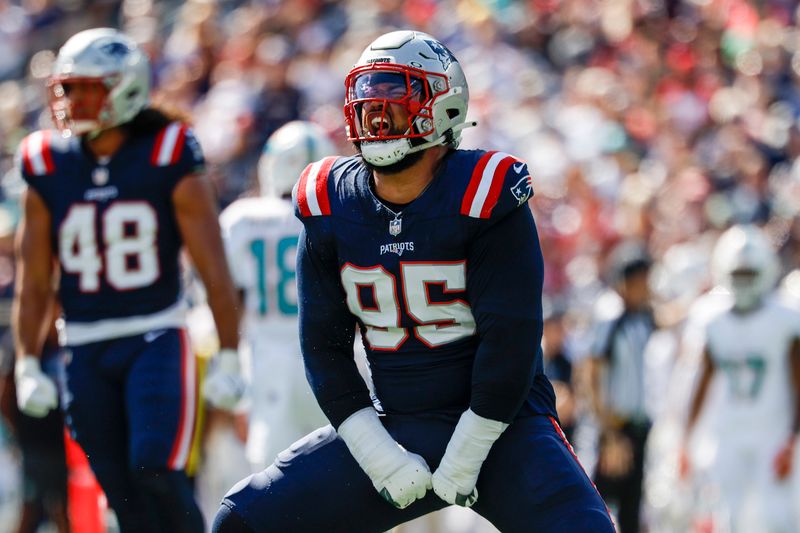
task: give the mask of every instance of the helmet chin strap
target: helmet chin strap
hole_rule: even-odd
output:
[[[468,127],[473,127],[477,125],[477,121],[469,121],[452,127],[450,135],[443,135],[436,139],[416,146],[412,146],[408,138],[395,139],[387,141],[365,141],[361,143],[361,153],[365,160],[376,166],[386,166],[394,164],[403,159],[406,155],[418,152],[436,146],[445,144],[452,138],[452,134]]]
[[[445,144],[452,135],[464,129],[477,126],[477,121],[468,121],[455,126],[449,130],[453,133],[449,136],[447,135],[443,135],[436,139],[411,148],[407,153],[415,153],[439,145]]]

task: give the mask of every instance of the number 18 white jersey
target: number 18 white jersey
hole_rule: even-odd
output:
[[[246,456],[254,468],[262,469],[269,465],[278,453],[300,437],[327,423],[308,385],[300,352],[297,318],[297,297],[295,277],[296,246],[302,224],[295,218],[291,201],[262,197],[241,199],[230,205],[221,215],[221,224],[227,256],[234,281],[244,292],[245,312],[243,323],[244,331],[241,353],[245,363],[245,371],[249,378],[251,403]]]
[[[297,241],[302,225],[294,216],[291,201],[276,198],[258,197],[240,199],[224,210],[220,218],[227,258],[235,284],[244,291],[245,311],[243,323],[246,337],[254,342],[257,337],[268,339],[273,343],[282,343],[298,344],[297,321],[297,304],[295,274],[295,264]]]

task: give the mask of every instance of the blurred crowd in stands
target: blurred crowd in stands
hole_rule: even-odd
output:
[[[154,103],[180,111],[190,120],[204,149],[222,208],[239,197],[256,194],[256,163],[266,138],[282,124],[298,118],[321,124],[344,155],[354,153],[344,134],[342,111],[345,74],[366,43],[387,30],[413,28],[428,32],[444,42],[461,61],[470,86],[470,115],[480,127],[464,131],[461,147],[503,150],[527,161],[534,177],[534,210],[545,258],[545,352],[557,386],[565,427],[582,418],[580,397],[590,386],[576,369],[597,344],[596,325],[612,317],[621,304],[610,290],[621,267],[612,251],[621,242],[639,242],[648,256],[650,300],[656,325],[676,332],[696,298],[712,287],[708,264],[716,237],[734,222],[753,222],[764,228],[780,254],[784,275],[800,265],[800,8],[795,0],[194,0],[184,2],[142,0],[0,0],[0,170],[5,198],[0,205],[0,234],[10,234],[19,215],[15,196],[20,186],[12,171],[15,148],[26,134],[49,124],[44,83],[58,47],[74,32],[99,25],[122,28],[149,52],[154,66]],[[8,297],[14,279],[8,238],[0,240],[0,291]],[[652,422],[666,400],[661,396],[648,415]],[[0,307],[0,323],[7,327],[7,298]]]

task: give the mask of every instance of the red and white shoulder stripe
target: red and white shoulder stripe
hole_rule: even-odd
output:
[[[504,152],[490,151],[481,156],[474,169],[462,201],[460,214],[476,218],[489,218],[500,196],[507,171],[511,165],[520,161],[516,158]]]
[[[328,190],[328,179],[330,171],[338,157],[330,156],[307,166],[301,175],[297,186],[296,199],[299,210],[303,217],[327,215],[331,214]]]
[[[155,166],[167,166],[177,163],[180,157],[183,147],[188,127],[184,124],[177,122],[173,122],[160,131],[156,139],[151,156],[151,163]]]
[[[54,132],[47,130],[41,130],[30,134],[22,141],[20,149],[25,172],[30,175],[40,176],[52,174],[55,170],[55,166],[53,160],[51,146],[51,137]]]

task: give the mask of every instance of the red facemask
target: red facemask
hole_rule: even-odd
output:
[[[353,69],[345,79],[346,99],[344,110],[348,133],[348,141],[378,141],[405,138],[420,138],[432,134],[434,130],[432,104],[436,97],[447,92],[449,88],[446,76],[417,69],[403,65],[380,63],[376,63]],[[399,106],[402,112],[394,113],[391,106]],[[440,91],[432,92],[431,87],[441,87]]]

